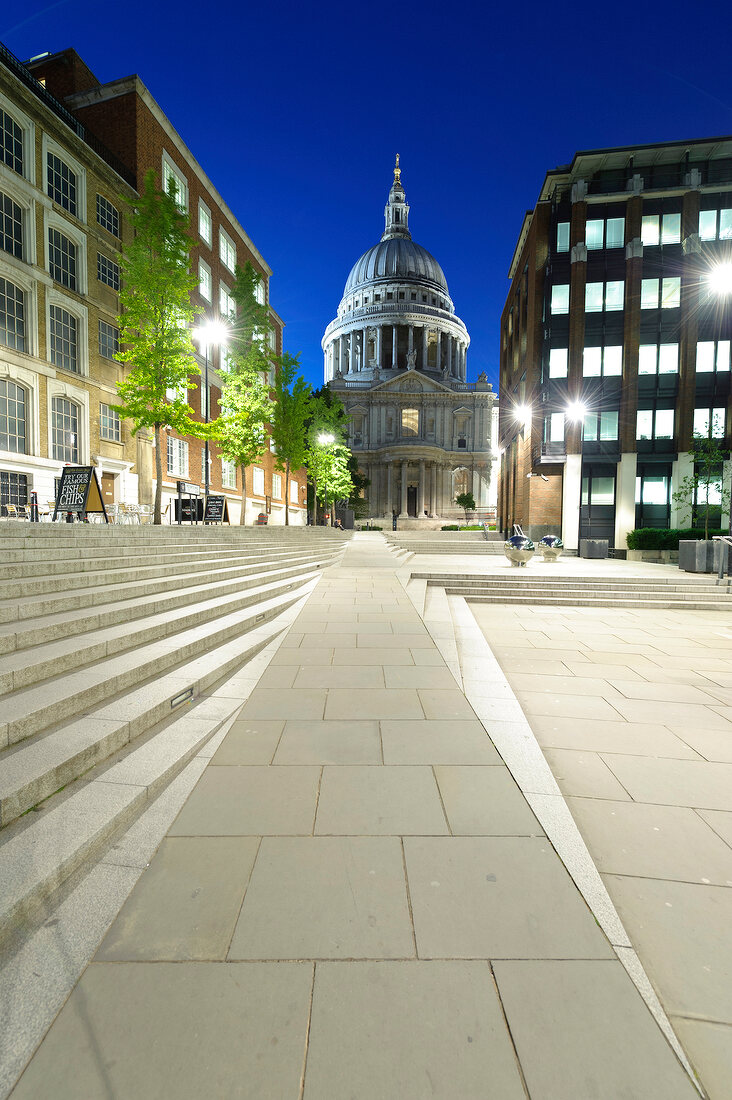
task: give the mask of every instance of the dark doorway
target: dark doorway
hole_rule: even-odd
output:
[[[579,538],[608,539],[611,546],[614,546],[615,524],[615,465],[584,465],[582,480],[582,494],[579,531]]]
[[[407,490],[407,512],[410,517],[417,517],[417,490],[416,486],[409,486]]]

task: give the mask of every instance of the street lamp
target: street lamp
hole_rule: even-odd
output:
[[[203,346],[205,355],[204,378],[205,404],[205,424],[208,425],[210,418],[209,369],[209,348],[224,345],[228,339],[229,333],[229,327],[219,320],[209,319],[193,330],[193,337]],[[210,481],[209,458],[209,441],[207,435],[204,444],[204,499],[207,500],[209,493]]]
[[[714,266],[709,272],[707,279],[709,289],[712,294],[719,297],[724,297],[732,295],[732,263],[726,262]]]
[[[324,447],[331,445],[335,440],[333,433],[320,433],[318,436],[318,443]],[[325,491],[324,496],[324,511],[327,517],[328,499],[327,475],[323,478]],[[332,519],[329,517],[327,525],[332,527]],[[317,509],[317,498],[315,504]]]

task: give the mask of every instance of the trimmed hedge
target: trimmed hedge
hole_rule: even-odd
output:
[[[471,525],[460,524],[462,525],[453,524],[451,525],[443,525],[441,528],[442,531],[479,531],[483,530],[483,524]]]
[[[704,529],[670,529],[640,528],[629,531],[626,537],[627,545],[630,550],[679,550],[679,540],[703,540],[705,536]],[[710,528],[709,537],[727,533],[721,529]]]

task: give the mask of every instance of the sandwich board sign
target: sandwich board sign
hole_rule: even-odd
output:
[[[53,517],[54,522],[59,514],[74,513],[79,520],[85,520],[87,513],[100,513],[104,516],[105,522],[109,522],[103,502],[97,477],[95,467],[65,466],[62,471]]]
[[[224,522],[228,524],[230,523],[228,512],[228,504],[225,495],[209,495],[206,499],[204,518],[204,524],[213,523],[223,524]]]

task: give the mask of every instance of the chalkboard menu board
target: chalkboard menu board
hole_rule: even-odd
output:
[[[54,521],[58,514],[74,513],[82,521],[88,513],[102,513],[107,523],[108,521],[94,467],[65,466],[62,471],[56,498],[56,503],[53,517]]]
[[[229,523],[228,506],[226,497],[222,495],[209,495],[206,499],[204,518],[204,523]]]

